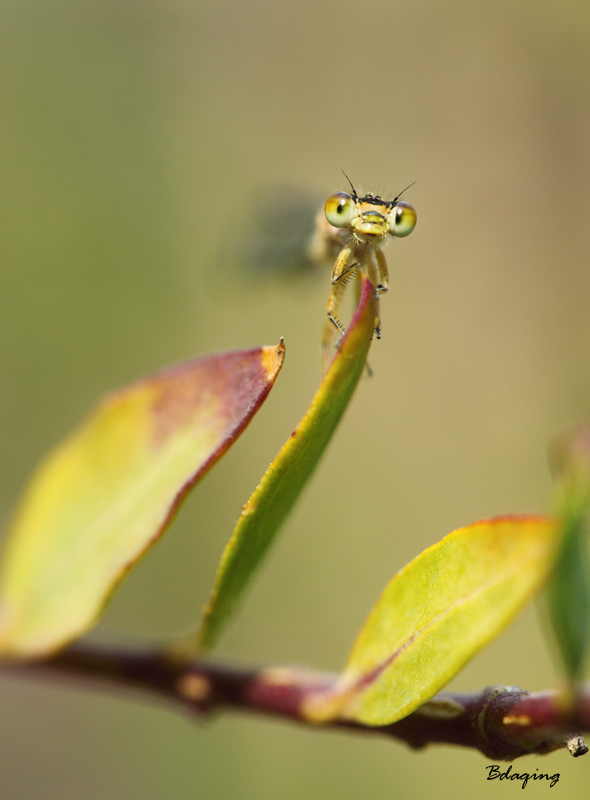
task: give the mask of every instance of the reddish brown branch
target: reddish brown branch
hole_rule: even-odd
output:
[[[75,677],[85,682],[100,682],[112,688],[131,689],[158,696],[200,715],[223,709],[259,712],[312,725],[302,714],[302,704],[316,692],[328,689],[335,682],[335,676],[308,672],[293,668],[248,669],[198,661],[181,663],[160,652],[137,652],[106,650],[88,646],[77,646],[44,661],[6,666],[10,673]],[[440,694],[403,720],[390,725],[376,728],[345,721],[330,722],[322,726],[391,736],[417,748],[436,742],[475,748],[494,760],[511,760],[529,753],[547,753],[567,746],[574,756],[585,754],[588,749],[580,735],[571,731],[590,731],[590,687],[584,690],[576,703],[567,707],[555,692],[531,694],[516,687],[487,687],[479,692]]]

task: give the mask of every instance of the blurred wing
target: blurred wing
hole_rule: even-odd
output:
[[[318,209],[321,205],[321,198],[314,191],[278,185],[259,190],[248,204],[248,209],[230,237],[223,260],[244,275],[250,277],[266,277],[270,276],[287,277],[312,272],[316,267],[317,260],[310,251],[310,243],[313,237]]]

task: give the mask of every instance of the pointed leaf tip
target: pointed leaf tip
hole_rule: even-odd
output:
[[[283,339],[278,346],[217,354],[167,369],[106,397],[70,437],[54,450],[40,466],[22,500],[9,531],[0,580],[0,653],[6,657],[44,657],[89,629],[115,586],[165,529],[184,496],[239,436],[265,399],[283,363],[285,349]]]

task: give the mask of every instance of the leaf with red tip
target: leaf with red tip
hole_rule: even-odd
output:
[[[217,354],[167,369],[106,397],[75,432],[50,454],[39,468],[21,502],[10,529],[0,579],[0,654],[6,657],[43,657],[90,629],[117,583],[164,531],[186,493],[224,453],[244,429],[266,397],[285,359],[282,340],[279,346]]]

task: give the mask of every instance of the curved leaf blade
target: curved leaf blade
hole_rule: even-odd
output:
[[[319,720],[336,716],[376,726],[389,724],[405,717],[433,696],[483,647],[506,626],[548,577],[553,566],[560,535],[560,524],[556,518],[538,515],[514,515],[481,521],[455,531],[417,557],[394,577],[371,612],[353,647],[335,697],[318,701],[309,710],[309,716]]]
[[[83,633],[92,625],[118,582],[165,530],[186,493],[225,452],[249,422],[269,392],[285,358],[282,340],[279,346],[218,354],[167,369],[106,397],[75,432],[50,454],[39,468],[21,502],[10,529],[0,583],[0,655],[16,657],[44,657]]]
[[[359,302],[347,332],[339,345],[335,356],[306,414],[270,466],[247,503],[243,506],[241,514],[221,558],[213,591],[206,609],[198,639],[198,647],[211,649],[234,611],[253,572],[257,568],[281,525],[287,516],[319,460],[345,410],[363,371],[374,329],[376,312],[374,287],[366,276],[361,275],[361,288]]]

